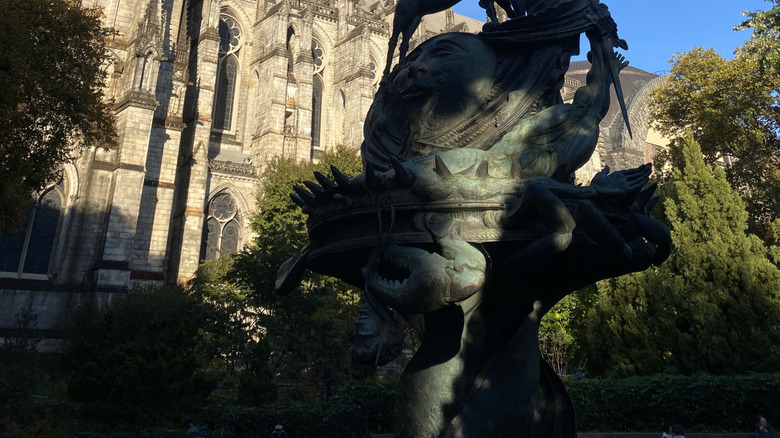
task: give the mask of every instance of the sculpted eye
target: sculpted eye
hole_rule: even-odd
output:
[[[454,44],[445,41],[440,43],[430,50],[429,54],[433,57],[444,56],[462,52],[464,50],[458,45]]]

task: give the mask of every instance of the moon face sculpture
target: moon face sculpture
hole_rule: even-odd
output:
[[[403,340],[396,313],[420,332],[422,343],[400,379],[396,407],[397,437],[480,437],[484,436],[575,437],[575,414],[561,381],[540,357],[537,335],[540,319],[560,298],[594,281],[645,269],[668,258],[672,242],[665,226],[647,215],[655,202],[654,186],[644,188],[652,170],[650,165],[612,173],[607,168],[586,186],[573,185],[570,174],[590,158],[598,138],[599,122],[609,107],[609,90],[617,73],[628,64],[612,47],[625,47],[606,8],[594,0],[534,2],[535,13],[493,27],[479,35],[445,34],[424,42],[384,79],[367,117],[362,152],[365,173],[349,180],[333,167],[332,179],[319,174],[304,187],[295,187],[293,198],[309,216],[309,243],[282,267],[276,285],[281,294],[296,288],[304,268],[339,277],[363,289],[363,306],[356,327],[352,359],[371,364],[387,363],[400,353]],[[581,31],[589,37],[593,62],[586,84],[577,91],[573,103],[560,102],[561,79]]]

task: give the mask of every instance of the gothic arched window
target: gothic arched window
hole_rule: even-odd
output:
[[[234,198],[227,193],[223,192],[215,196],[209,204],[208,211],[208,217],[206,223],[206,236],[205,259],[213,259],[225,254],[236,253],[239,248],[240,233],[239,218],[239,212]]]
[[[313,75],[312,108],[312,121],[311,126],[312,148],[321,147],[321,128],[323,91],[324,85],[322,76],[324,67],[324,53],[320,44],[316,39],[313,38],[311,48],[312,58],[314,69]]]
[[[220,41],[218,70],[213,115],[213,129],[228,131],[232,130],[238,74],[238,54],[241,43],[241,31],[234,19],[224,15],[220,17],[219,27]]]
[[[26,275],[49,275],[54,247],[56,242],[60,221],[64,207],[64,197],[61,185],[49,188],[40,196],[35,204],[27,207],[23,211],[25,221],[14,231],[3,234],[0,239],[0,276],[20,277]]]

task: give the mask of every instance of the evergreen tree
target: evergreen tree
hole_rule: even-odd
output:
[[[670,258],[658,268],[597,283],[597,291],[590,296],[590,309],[584,316],[586,330],[580,334],[589,374],[617,376],[706,372],[720,374],[775,371],[780,354],[780,270],[766,258],[767,249],[758,237],[746,233],[748,214],[740,197],[729,185],[721,168],[705,164],[698,144],[689,134],[681,144],[682,166],[674,169],[670,193],[664,203],[675,248]]]

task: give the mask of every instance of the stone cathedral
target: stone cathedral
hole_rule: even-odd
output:
[[[90,0],[104,9],[106,23],[119,32],[106,43],[110,51],[105,94],[115,112],[119,146],[113,150],[95,147],[84,150],[29,207],[27,229],[0,236],[0,338],[11,327],[20,308],[30,305],[39,316],[39,327],[55,336],[64,326],[68,311],[84,292],[105,296],[130,290],[134,284],[187,282],[202,260],[237,251],[252,239],[249,223],[265,162],[275,156],[315,161],[326,149],[341,143],[359,149],[363,136],[363,122],[381,78],[395,5],[395,0]],[[654,150],[666,143],[648,127],[648,94],[663,82],[663,77],[629,67],[620,74],[634,136],[630,139],[616,105],[602,122],[598,152],[578,177],[585,182],[605,164],[615,169],[634,167],[651,160]],[[483,23],[448,11],[425,17],[410,46],[445,31],[480,32]],[[565,100],[586,80],[587,61],[572,62],[564,89]]]

